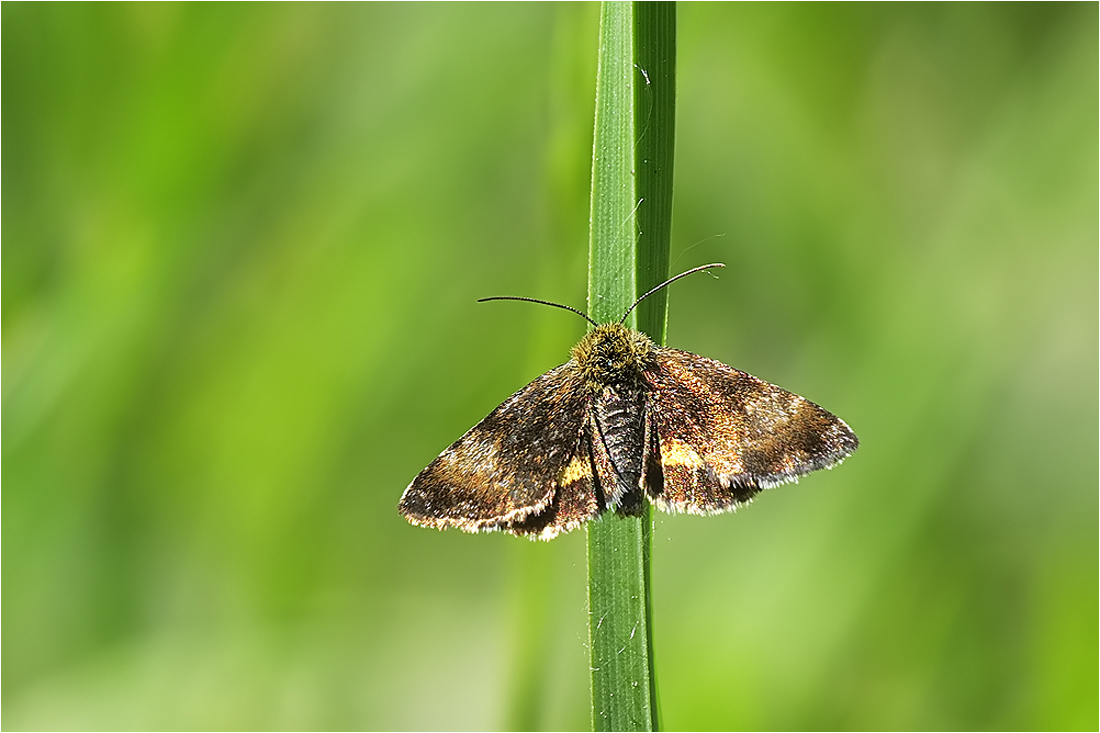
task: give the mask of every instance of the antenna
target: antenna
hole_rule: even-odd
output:
[[[725,267],[724,263],[713,263],[700,266],[681,273],[667,280],[661,284],[653,288],[638,298],[627,310],[619,321],[620,324],[624,323],[628,316],[641,301],[665,287],[678,280],[689,275],[712,268],[721,267]]]
[[[627,310],[619,321],[620,325],[624,323],[627,317],[641,301],[665,287],[682,278],[695,273],[713,268],[725,267],[724,263],[712,263],[687,270],[669,279],[639,297]],[[537,303],[570,311],[582,317],[594,326],[600,326],[592,318],[583,312],[570,306],[528,297],[510,296],[495,296],[478,299],[478,303],[501,300],[510,300]]]
[[[478,303],[499,300],[512,300],[536,303],[559,308],[570,311],[582,317],[594,326],[599,326],[596,322],[586,314],[574,308],[569,306],[528,297],[508,296],[494,296],[485,298],[478,299]]]

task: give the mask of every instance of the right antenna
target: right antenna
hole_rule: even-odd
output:
[[[713,268],[720,268],[725,267],[724,263],[713,263],[700,266],[681,273],[667,280],[661,284],[653,288],[641,296],[629,307],[620,320],[620,324],[624,323],[630,312],[643,300],[661,289],[682,278],[695,273]]]

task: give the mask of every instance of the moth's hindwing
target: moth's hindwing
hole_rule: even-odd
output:
[[[591,439],[590,420],[586,419],[578,449],[559,473],[551,502],[541,510],[501,528],[514,534],[534,539],[548,540],[578,527],[604,509],[597,499],[594,474],[593,449]]]
[[[569,363],[547,372],[516,393],[444,451],[415,478],[406,489],[398,507],[411,523],[437,528],[454,527],[470,532],[499,529],[541,537],[554,527],[574,524],[569,518],[582,511],[583,500],[571,496],[565,505],[553,503],[560,484],[591,492],[591,463],[584,438],[584,425],[590,401],[574,366]],[[528,519],[551,507],[555,513],[543,525]]]
[[[646,484],[651,500],[666,511],[706,514],[732,509],[750,500],[758,491],[791,481],[814,470],[835,465],[858,447],[858,439],[843,421],[808,400],[721,363],[680,350],[657,347],[654,361],[645,374],[651,388],[647,416],[658,436],[663,485],[650,479]]]

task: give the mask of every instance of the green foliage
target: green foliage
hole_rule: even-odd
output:
[[[410,528],[395,511],[403,487],[439,451],[530,378],[564,361],[585,323],[556,309],[473,302],[484,295],[527,295],[583,305],[598,7],[590,4],[2,4],[3,251],[3,721],[9,729],[585,729],[589,723],[583,532],[545,543]],[[747,511],[718,517],[656,516],[653,568],[663,723],[671,729],[1091,729],[1097,722],[1097,6],[1086,4],[779,5],[686,3],[679,8],[675,216],[670,271],[724,260],[718,280],[698,275],[672,287],[668,342],[746,370],[823,404],[854,426],[863,446],[842,468],[764,494]]]

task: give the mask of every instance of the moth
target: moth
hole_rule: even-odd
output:
[[[680,350],[658,346],[644,334],[623,324],[641,300],[686,275],[725,265],[714,263],[683,272],[638,298],[618,322],[599,324],[578,309],[531,298],[495,297],[486,300],[523,300],[559,307],[581,315],[594,326],[572,349],[570,360],[523,387],[439,455],[413,479],[402,495],[398,510],[411,524],[442,529],[454,526],[468,532],[499,530],[534,539],[548,540],[610,510],[626,514],[640,514],[646,499],[665,511],[707,515],[737,509],[761,491],[838,464],[859,447],[857,436],[841,419],[804,398],[717,361]]]

